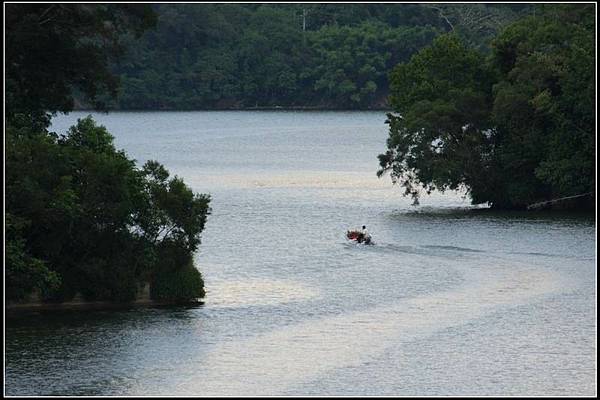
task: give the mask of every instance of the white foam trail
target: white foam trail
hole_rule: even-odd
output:
[[[559,290],[559,279],[551,272],[527,266],[499,270],[492,267],[485,271],[485,280],[479,279],[473,284],[455,290],[417,297],[389,306],[373,308],[366,311],[327,317],[281,328],[249,339],[224,342],[196,364],[190,366],[190,373],[175,383],[177,392],[188,395],[215,396],[223,395],[230,396],[278,395],[286,392],[287,388],[315,379],[329,371],[344,367],[358,366],[370,358],[379,356],[388,348],[444,328],[463,324],[471,319],[479,317],[499,306],[513,306],[529,302],[533,297]]]

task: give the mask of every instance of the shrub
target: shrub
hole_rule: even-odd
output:
[[[150,285],[150,296],[152,300],[182,302],[186,302],[200,298],[205,296],[204,284],[201,273],[194,267],[191,256],[188,263],[181,267],[173,269],[171,265],[161,266],[156,270]]]

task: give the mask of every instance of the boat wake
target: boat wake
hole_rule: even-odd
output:
[[[333,370],[359,365],[383,354],[387,349],[433,333],[439,330],[464,324],[473,319],[494,311],[499,307],[514,306],[530,302],[537,297],[559,290],[559,278],[556,273],[543,269],[514,265],[496,265],[478,273],[472,274],[469,282],[453,290],[418,296],[390,305],[377,307],[362,311],[320,318],[281,328],[250,338],[222,343],[190,370],[202,370],[202,380],[192,373],[176,383],[181,392],[189,394],[216,395],[284,395],[292,388],[315,379]]]

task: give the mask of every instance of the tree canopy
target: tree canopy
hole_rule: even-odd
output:
[[[13,118],[17,112],[38,120],[50,117],[44,113],[66,112],[73,109],[75,92],[101,108],[100,94],[105,93],[115,96],[119,79],[110,72],[110,65],[124,50],[122,36],[127,32],[139,37],[143,31],[155,23],[155,15],[149,7],[141,5],[63,4],[6,4],[5,28],[6,58],[6,110],[8,118]]]
[[[209,210],[210,196],[193,193],[179,177],[170,177],[166,168],[156,161],[149,161],[141,168],[121,150],[115,148],[112,135],[90,117],[81,120],[66,133],[60,135],[48,130],[50,118],[54,113],[71,111],[76,94],[82,94],[95,102],[104,90],[115,95],[118,81],[110,71],[110,62],[122,49],[122,34],[138,34],[153,21],[153,12],[148,6],[135,5],[9,4],[7,10],[6,160],[6,266],[7,300],[22,301],[36,290],[44,300],[62,301],[70,299],[77,293],[90,300],[132,301],[145,283],[161,288],[150,292],[163,299],[186,299],[202,297],[204,293],[201,275],[192,262],[192,254],[198,247]],[[182,284],[178,279],[186,279],[194,284]]]
[[[592,5],[547,5],[537,13],[511,24],[493,40],[489,54],[470,49],[457,34],[442,35],[391,73],[391,103],[396,113],[389,113],[390,133],[387,152],[380,155],[380,176],[389,171],[394,181],[401,182],[406,188],[406,193],[418,197],[418,187],[424,187],[426,191],[452,189],[464,186],[469,190],[473,203],[488,203],[497,208],[522,208],[533,202],[556,197],[595,192],[595,134],[594,15]]]

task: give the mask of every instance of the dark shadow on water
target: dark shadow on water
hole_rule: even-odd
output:
[[[539,211],[517,210],[510,211],[481,208],[477,209],[468,210],[472,216],[479,216],[501,218],[533,220],[545,220],[549,221],[558,220],[570,220],[576,222],[588,222],[595,223],[595,213],[586,211],[555,211],[545,210]]]
[[[403,245],[399,245],[387,243],[380,243],[375,246],[364,246],[345,242],[344,246],[349,250],[357,250],[359,251],[368,249],[376,253],[397,253],[427,256],[450,258],[454,259],[467,256],[470,254],[488,254],[497,256],[503,254],[522,255],[540,257],[560,258],[569,259],[577,258],[587,260],[587,257],[575,257],[571,255],[566,255],[550,253],[536,252],[499,251],[493,252],[482,250],[456,246],[434,245],[421,245],[417,246]]]
[[[438,256],[447,257],[452,255],[459,256],[463,253],[485,253],[485,251],[481,250],[467,248],[454,246],[432,245],[413,246],[407,245],[400,245],[389,243],[378,243],[372,246],[368,246],[352,243],[344,243],[344,245],[348,250],[371,251],[378,253],[398,253],[428,256]]]
[[[432,249],[446,250],[464,252],[473,252],[482,253],[486,251],[480,250],[467,248],[454,246],[433,245],[424,245],[420,247],[422,247]]]
[[[444,221],[442,220],[474,220],[508,222],[536,222],[563,223],[581,225],[595,226],[596,217],[594,212],[580,211],[555,211],[545,210],[539,211],[517,210],[497,210],[489,208],[465,207],[431,207],[427,206],[410,209],[397,210],[389,215],[393,219],[430,220]]]
[[[131,320],[141,320],[164,317],[177,319],[186,318],[192,318],[190,311],[204,307],[204,301],[192,304],[172,305],[155,305],[143,307],[137,307],[133,306],[114,309],[61,309],[39,310],[24,310],[14,311],[5,314],[6,327],[19,326],[76,326],[88,323],[120,323]]]

